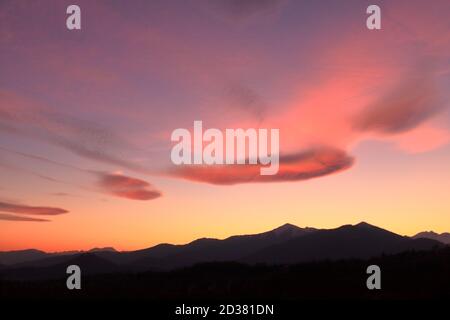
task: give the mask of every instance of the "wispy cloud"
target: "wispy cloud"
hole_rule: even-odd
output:
[[[161,192],[153,188],[151,184],[143,180],[126,176],[121,174],[114,174],[98,172],[97,174],[99,179],[98,184],[102,191],[109,194],[119,197],[124,198],[135,200],[150,200],[158,198],[162,196]]]
[[[264,117],[267,106],[264,100],[258,92],[249,86],[239,83],[230,83],[226,90],[226,93],[230,101],[232,106],[241,110],[256,118],[258,121],[262,121]]]
[[[10,203],[4,202],[0,202],[0,211],[4,212],[8,212],[20,214],[39,215],[58,215],[68,213],[69,211],[60,208],[43,206],[32,206]]]
[[[33,222],[50,222],[50,220],[44,219],[35,218],[20,216],[13,215],[0,213],[0,220],[9,221],[14,221]]]
[[[54,193],[50,193],[50,195],[60,197],[79,197],[78,195],[74,195],[69,193],[63,192],[52,192]]]
[[[138,164],[124,159],[124,158],[118,155],[128,152],[137,150],[137,148],[109,128],[99,123],[81,119],[55,111],[48,107],[25,98],[4,90],[0,90],[0,129],[9,133],[26,136],[30,138],[42,140],[63,148],[79,156],[106,164],[118,166],[131,170],[141,172],[146,172],[147,170]]]
[[[438,96],[438,91],[435,87],[432,79],[425,73],[421,72],[412,76],[374,103],[360,113],[355,119],[354,125],[357,130],[364,131],[370,131],[385,134],[394,134],[404,132],[412,129],[418,126],[443,109],[443,105]]]
[[[0,147],[0,151],[2,151],[30,159],[48,163],[68,169],[77,171],[90,176],[94,176],[97,180],[95,188],[82,188],[88,190],[97,190],[99,186],[101,191],[116,196],[133,200],[151,200],[162,196],[162,193],[154,188],[150,183],[140,179],[127,176],[122,174],[108,173],[92,170],[85,169],[72,165],[59,162],[43,157],[17,151],[2,147]],[[23,169],[27,172],[49,181],[68,184],[53,178]],[[63,192],[57,192],[52,195],[61,196],[69,196],[70,194]],[[20,168],[15,168],[16,170],[20,170]]]

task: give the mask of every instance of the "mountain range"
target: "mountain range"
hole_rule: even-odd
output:
[[[412,238],[416,239],[423,238],[432,239],[446,244],[450,244],[450,233],[447,232],[439,234],[432,231],[427,231],[425,232],[421,232],[412,237]]]
[[[161,244],[141,250],[119,252],[111,248],[97,248],[87,251],[73,251],[54,253],[48,253],[34,249],[17,251],[0,252],[0,275],[6,278],[19,279],[35,279],[57,276],[65,276],[65,268],[71,264],[79,265],[85,274],[125,272],[161,271],[187,267],[204,262],[225,262],[230,261],[248,264],[267,264],[278,265],[327,260],[358,259],[367,259],[385,254],[391,254],[414,250],[427,250],[444,245],[446,237],[432,233],[421,233],[413,237],[402,236],[367,223],[363,222],[355,225],[346,225],[333,229],[301,228],[291,224],[286,224],[270,231],[258,234],[232,236],[223,240],[207,238],[202,238],[183,245]]]

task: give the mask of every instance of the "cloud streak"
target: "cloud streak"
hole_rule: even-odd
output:
[[[0,213],[0,220],[7,221],[12,221],[31,222],[50,222],[50,220],[44,219],[35,218],[20,216],[13,215]]]
[[[138,179],[119,174],[115,174],[103,173],[97,173],[99,178],[98,185],[103,192],[119,197],[134,200],[152,200],[158,198],[162,196],[161,192],[153,188],[151,184],[143,180]]]
[[[280,158],[280,163],[279,172],[275,175],[260,175],[260,165],[215,165],[211,166],[193,165],[177,167],[170,171],[170,175],[188,180],[219,185],[231,185],[245,183],[274,182],[295,181],[307,180],[336,173],[350,168],[354,162],[354,158],[342,150],[325,147],[318,147],[305,151],[282,156]]]
[[[260,122],[264,119],[265,113],[267,106],[260,94],[250,87],[246,85],[238,83],[233,83],[228,86],[227,90],[227,94],[232,106],[244,111],[253,116]]]
[[[134,146],[111,130],[95,122],[84,120],[74,117],[52,110],[48,107],[29,100],[13,93],[0,89],[0,130],[13,134],[25,136],[30,138],[42,140],[65,149],[81,157],[111,165],[119,166],[137,172],[147,172],[147,170],[138,164],[123,159],[120,154],[137,150]]]
[[[94,177],[98,180],[96,186],[100,187],[100,191],[116,196],[133,200],[151,200],[163,196],[161,192],[153,188],[151,184],[143,180],[120,174],[107,173],[93,170],[88,170],[75,166],[48,159],[43,157],[17,151],[6,148],[0,147],[0,151],[7,152],[16,155],[34,160],[41,161],[68,169],[74,170]],[[43,175],[25,170],[26,171],[43,179],[54,182],[68,184],[68,183]],[[69,196],[70,194],[63,192],[57,192],[52,195],[65,196]],[[24,170],[19,168],[14,168],[17,170]],[[85,189],[87,188],[76,186]]]
[[[64,214],[69,212],[67,210],[55,207],[39,206],[31,206],[11,203],[5,202],[0,202],[0,212],[6,212],[18,214],[37,215],[51,215],[51,216]]]
[[[443,104],[438,95],[438,91],[435,87],[433,80],[427,72],[418,72],[412,76],[374,103],[363,110],[354,120],[354,127],[360,131],[369,131],[384,134],[395,134],[405,132],[417,127],[443,109]]]

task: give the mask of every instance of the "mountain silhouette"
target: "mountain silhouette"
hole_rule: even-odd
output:
[[[21,250],[4,252],[0,252],[0,261],[2,265],[11,265],[24,262],[36,260],[44,258],[48,255],[47,254],[46,252],[34,249],[27,249],[25,250]]]
[[[86,251],[74,251],[52,252],[45,252],[40,250],[32,249],[28,249],[24,250],[19,250],[3,252],[0,252],[0,264],[7,266],[10,265],[22,264],[26,265],[28,262],[32,263],[38,260],[45,260],[48,258],[55,258],[55,261],[59,261],[56,257],[63,257],[59,259],[61,260],[65,260],[71,256],[83,253]],[[85,252],[96,252],[111,251],[115,251],[115,248],[106,247],[108,248],[94,248]]]
[[[160,244],[150,248],[128,252],[99,252],[98,255],[112,262],[122,266],[126,266],[136,271],[149,270],[170,269],[192,265],[200,262],[211,261],[233,261],[238,260],[242,257],[266,247],[275,244],[316,231],[314,228],[301,228],[288,223],[273,230],[258,234],[232,236],[223,240],[208,238],[201,238],[184,245]]]
[[[236,262],[248,264],[262,264],[274,265],[331,260],[354,259],[367,259],[385,254],[392,254],[415,250],[426,250],[445,245],[433,239],[419,238],[415,239],[397,234],[363,222],[356,225],[346,225],[333,229],[300,228],[291,224],[286,224],[270,231],[257,234],[232,236],[223,240],[207,238],[201,238],[184,245],[161,244],[145,249],[126,252],[119,252],[110,248],[96,249],[86,252],[78,252],[71,254],[47,254],[41,251],[27,251],[28,258],[33,260],[23,261],[23,255],[21,262],[12,264],[12,260],[19,261],[18,252],[0,253],[0,264],[5,265],[1,272],[3,276],[16,278],[20,275],[26,276],[29,272],[32,277],[39,268],[44,276],[55,275],[64,276],[65,268],[70,264],[82,264],[88,273],[159,271],[178,269],[206,262]]]
[[[186,245],[174,246],[166,245],[162,247],[160,246],[148,249],[145,257],[135,261],[136,265],[144,266],[152,264],[155,268],[174,268],[186,266],[201,262],[210,261],[218,262],[223,261],[236,261],[245,256],[269,246],[284,242],[290,239],[300,237],[317,230],[313,228],[300,228],[291,224],[286,224],[273,230],[259,234],[232,236],[223,240],[204,238],[196,240]]]
[[[428,231],[424,232],[421,232],[412,237],[412,238],[417,239],[423,238],[432,239],[446,244],[450,244],[450,233],[447,233],[449,232],[439,234],[432,231]]]
[[[244,262],[252,263],[287,264],[298,263],[308,261],[332,260],[360,258],[365,259],[384,254],[392,254],[410,250],[426,250],[441,245],[439,242],[429,239],[413,239],[399,235],[364,222],[354,225],[345,225],[335,229],[321,230],[308,234],[302,237],[298,237],[279,244],[268,247],[241,260]]]
[[[8,269],[7,276],[7,280],[30,280],[55,279],[62,278],[67,276],[66,270],[69,265],[76,265],[80,267],[83,275],[90,275],[114,273],[120,272],[122,270],[114,264],[92,253],[81,253],[73,256],[55,257],[47,258],[46,260],[53,258],[53,263],[47,263],[44,267],[43,264],[32,266],[21,266]]]

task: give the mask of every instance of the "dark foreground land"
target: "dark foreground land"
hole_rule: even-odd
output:
[[[348,299],[371,300],[412,299],[450,299],[450,247],[424,251],[412,251],[366,260],[349,260],[313,262],[281,266],[256,265],[252,266],[234,262],[206,263],[172,271],[135,273],[119,271],[115,273],[82,276],[82,290],[67,290],[64,276],[59,279],[47,280],[5,280],[4,275],[0,282],[0,298],[11,300],[27,299],[38,300],[84,300],[91,301],[115,299],[157,301],[238,301],[242,300],[289,301],[304,299]],[[381,267],[381,290],[368,290],[366,286],[366,267],[373,264]]]

